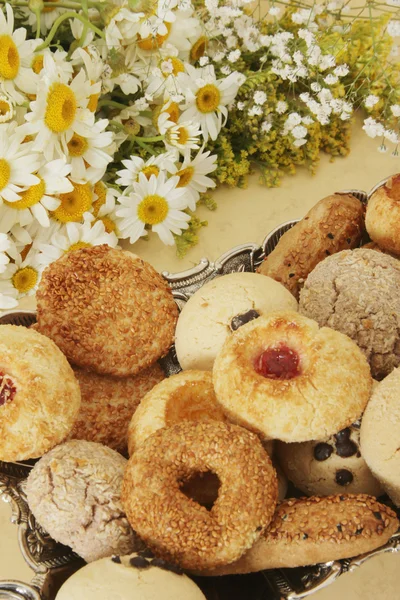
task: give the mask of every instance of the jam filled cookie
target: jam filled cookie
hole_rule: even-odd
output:
[[[37,317],[39,330],[55,342],[73,364],[103,374],[118,376],[130,376],[151,365],[159,358],[167,353],[173,341],[178,311],[171,292],[167,284],[152,266],[133,254],[102,245],[67,253],[45,269],[37,294]]]
[[[192,369],[211,370],[216,356],[225,341],[230,334],[246,323],[262,315],[275,310],[297,310],[297,303],[293,296],[279,283],[270,278],[263,278],[256,274],[244,272],[227,274],[212,280],[200,288],[187,302],[180,313],[177,325],[175,345],[178,359],[183,369]]]
[[[65,357],[53,341],[31,329],[10,325],[0,325],[0,461],[15,461],[39,457],[65,439],[71,430],[80,408],[80,392],[79,385],[69,364]]]
[[[373,377],[380,380],[400,364],[400,296],[398,292],[400,285],[400,261],[386,254],[369,249],[361,248],[349,251],[344,251],[327,258],[316,267],[307,279],[301,293],[299,309],[302,314],[317,321],[320,326],[328,326],[347,335],[357,343],[369,361]]]

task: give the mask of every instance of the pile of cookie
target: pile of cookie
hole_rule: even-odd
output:
[[[248,573],[265,569],[302,566],[355,556],[384,545],[398,529],[398,520],[387,499],[400,506],[400,299],[400,234],[396,220],[400,205],[400,175],[392,178],[372,196],[367,208],[351,194],[335,194],[319,202],[300,222],[287,232],[256,273],[231,273],[209,281],[189,299],[179,314],[167,283],[149,264],[133,254],[103,246],[81,249],[64,255],[45,270],[37,295],[37,323],[31,328],[0,325],[0,460],[13,461],[39,457],[25,484],[30,509],[39,523],[56,540],[69,546],[88,563],[62,586],[57,600],[106,599],[113,593],[128,599],[134,588],[138,599],[183,597],[198,600],[205,596],[185,573],[207,576]],[[174,343],[182,372],[166,379],[158,362]],[[372,240],[362,246],[367,231]]]

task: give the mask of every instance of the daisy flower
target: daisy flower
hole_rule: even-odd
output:
[[[14,225],[18,224],[24,227],[36,219],[39,223],[41,227],[49,227],[50,223],[48,211],[53,211],[57,209],[61,202],[59,198],[54,197],[55,194],[66,193],[73,190],[73,185],[67,178],[71,170],[71,165],[67,164],[64,159],[57,159],[42,166],[35,174],[39,182],[20,193],[20,200],[12,202],[5,201],[0,214],[0,232],[7,232],[11,230]]]
[[[15,112],[14,104],[12,103],[11,99],[4,95],[0,93],[0,123],[5,123],[10,121],[13,119]]]
[[[184,188],[176,189],[180,179],[174,176],[167,180],[163,171],[158,176],[152,175],[149,180],[143,173],[139,173],[139,181],[134,183],[132,192],[119,198],[120,207],[115,211],[119,220],[118,224],[122,238],[129,238],[130,243],[134,243],[142,236],[146,235],[146,227],[158,234],[163,243],[170,245],[174,244],[173,233],[179,235],[187,228],[190,216],[182,211],[187,207],[186,192]]]
[[[74,133],[68,141],[63,140],[63,149],[68,161],[71,163],[71,179],[76,182],[90,182],[94,183],[102,178],[106,170],[108,164],[112,161],[113,157],[110,147],[113,141],[113,133],[105,130],[109,123],[107,119],[101,119],[95,123],[87,137]]]
[[[48,48],[46,48],[42,51],[34,54],[31,61],[31,67],[35,74],[40,75],[44,67],[44,57],[47,55],[53,60],[56,66],[60,79],[64,83],[68,83],[73,74],[73,64],[67,58],[67,52],[58,48],[53,52]]]
[[[224,79],[217,80],[215,74],[214,69],[211,65],[201,69],[196,69],[190,65],[187,65],[188,76],[185,80],[186,88],[185,92],[186,102],[182,116],[182,120],[189,120],[200,123],[201,129],[206,142],[210,136],[213,141],[217,138],[222,126],[224,119],[224,124],[228,116],[227,106],[233,101],[243,80],[239,73],[234,72]]]
[[[120,192],[114,188],[108,186],[99,180],[94,186],[94,201],[92,207],[93,214],[97,220],[101,221],[103,224],[107,233],[114,233],[120,238],[120,233],[118,227],[116,215],[116,198],[120,197]]]
[[[46,34],[50,29],[57,18],[67,10],[66,8],[52,7],[46,6],[42,8],[40,17],[40,30],[42,34]],[[22,8],[23,15],[28,18],[26,24],[30,26],[34,32],[37,30],[37,22],[36,15],[30,9]],[[56,2],[59,0],[45,0],[48,2]]]
[[[58,197],[60,201],[59,205],[51,214],[52,217],[60,223],[77,222],[82,221],[83,215],[91,209],[93,201],[93,193],[92,186],[88,183],[78,183],[71,181],[73,188],[71,191],[60,194]]]
[[[38,251],[32,247],[25,256],[25,253],[16,255],[15,262],[8,264],[4,272],[0,277],[0,293],[17,300],[25,296],[31,296],[36,292],[41,276],[44,267],[38,262]]]
[[[87,107],[91,96],[100,92],[101,83],[92,85],[86,76],[85,70],[81,69],[77,75],[69,84],[65,83],[55,62],[49,55],[45,55],[43,68],[37,92],[36,100],[30,103],[31,111],[25,117],[28,122],[20,128],[28,135],[35,135],[34,148],[43,152],[45,157],[49,161],[63,156],[62,145],[66,144],[74,133],[84,137],[89,135],[94,123],[94,115]]]
[[[72,63],[76,66],[81,67],[83,63],[88,78],[92,84],[100,80],[105,68],[105,65],[96,47],[92,45],[83,50],[82,48],[78,48],[72,55]],[[92,112],[96,112],[98,101],[100,94],[100,89],[98,93],[90,95],[87,108]]]
[[[51,244],[40,244],[38,247],[40,251],[38,259],[41,265],[47,265],[61,257],[65,253],[83,248],[106,244],[114,248],[117,247],[118,239],[114,233],[107,233],[103,223],[99,220],[94,222],[94,216],[86,212],[83,223],[67,223],[66,226],[53,235],[51,239]]]
[[[26,40],[27,32],[26,28],[20,28],[14,31],[14,16],[12,7],[7,3],[5,6],[7,15],[7,19],[0,8],[0,84],[3,92],[17,103],[21,103],[25,101],[25,97],[21,92],[25,94],[35,94],[37,85],[37,76],[30,67],[30,62],[35,49],[41,42],[41,40]]]
[[[73,37],[79,42],[83,33],[84,25],[80,20],[76,19],[70,19],[69,23]],[[88,28],[84,39],[81,44],[81,48],[85,48],[92,43],[95,37],[94,31]],[[91,15],[92,9],[89,9],[89,18]],[[94,11],[93,13],[93,14],[98,11]]]
[[[215,182],[206,175],[214,171],[217,167],[217,155],[210,156],[210,151],[203,152],[203,147],[192,161],[190,157],[190,149],[185,152],[184,160],[179,170],[176,174],[179,178],[178,188],[183,188],[187,191],[188,206],[191,210],[195,210],[196,204],[200,197],[200,193],[204,193],[209,188],[213,188],[216,186]]]
[[[171,147],[176,148],[183,153],[187,149],[199,149],[199,138],[201,134],[200,124],[189,121],[187,122],[178,122],[178,124],[170,126],[165,132],[165,144],[167,148]]]
[[[122,164],[127,168],[116,172],[119,177],[116,181],[117,185],[128,186],[133,186],[139,179],[139,173],[143,174],[148,180],[153,175],[157,177],[161,172],[165,171],[170,174],[174,174],[177,169],[176,165],[177,155],[173,152],[168,152],[157,155],[153,155],[146,162],[138,156],[132,156],[127,160],[123,160]]]
[[[172,126],[178,122],[180,115],[180,108],[178,104],[170,99],[166,103],[154,109],[153,116],[154,124],[159,132],[159,133],[164,134],[168,128]]]
[[[5,233],[0,233],[0,273],[4,272],[8,263],[9,263],[10,259],[7,253],[10,249],[11,243],[9,236]]]
[[[11,128],[8,124],[0,125],[0,203],[3,201],[14,202],[21,199],[20,194],[30,186],[39,183],[39,178],[33,174],[41,165],[39,154],[32,152],[32,145],[28,143],[22,143],[21,135],[15,131],[11,123]]]

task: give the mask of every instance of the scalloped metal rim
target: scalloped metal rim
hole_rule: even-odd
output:
[[[202,285],[210,278],[221,274],[225,265],[235,257],[243,253],[249,253],[252,268],[261,262],[264,257],[270,241],[284,230],[288,229],[299,220],[292,220],[279,225],[266,236],[260,246],[253,243],[239,245],[221,255],[214,263],[205,258],[192,268],[178,273],[170,273],[165,270],[162,274],[172,287],[174,296],[178,303],[187,301],[187,296],[179,288],[179,284],[184,280]],[[316,584],[308,586],[302,591],[294,591],[289,585],[283,574],[285,570],[262,572],[265,577],[275,579],[275,586],[280,595],[280,600],[300,600],[329,585],[343,573],[353,570],[371,558],[380,554],[400,551],[400,531],[391,538],[387,544],[373,551],[354,558],[341,561],[334,561],[320,565],[321,569],[326,569],[326,574],[318,580]],[[19,537],[21,553],[36,575],[32,582],[35,587],[21,582],[14,581],[0,581],[0,592],[10,592],[9,599],[41,600],[40,591],[44,585],[50,570],[43,571],[43,565],[36,564],[27,556],[24,539],[25,523],[20,522],[19,514],[21,509],[13,494],[9,493],[8,497],[12,504],[13,514],[12,520],[19,524]],[[337,193],[351,193],[366,203],[370,197],[376,190],[387,182],[388,177],[375,185],[368,193],[361,190],[344,190]],[[35,315],[35,311],[23,311],[16,309],[3,314],[0,318],[0,323],[12,316],[25,315],[31,317]],[[25,592],[31,595],[15,595],[19,591]]]

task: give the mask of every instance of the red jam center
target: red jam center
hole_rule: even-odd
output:
[[[12,379],[8,376],[0,372],[0,407],[12,401],[17,391]]]
[[[266,349],[256,360],[255,365],[256,372],[265,377],[283,380],[292,379],[300,374],[300,362],[298,353],[285,345],[281,345]]]

